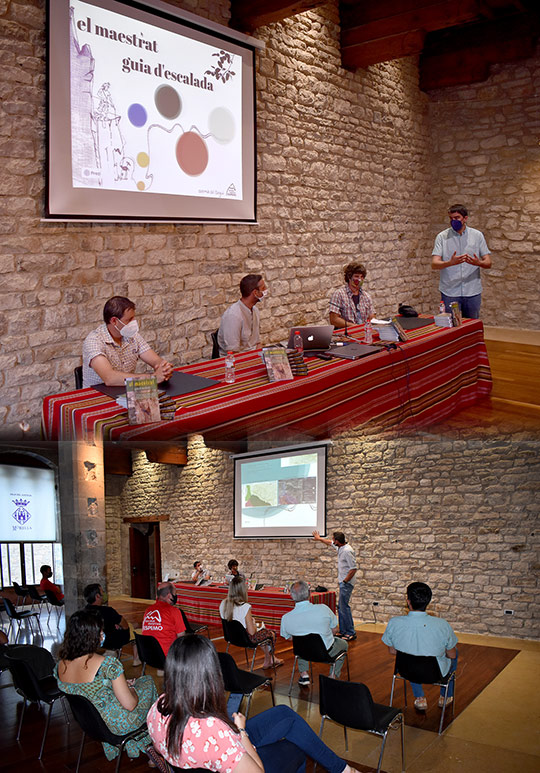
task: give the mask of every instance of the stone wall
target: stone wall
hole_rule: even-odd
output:
[[[405,586],[412,580],[428,581],[434,589],[433,612],[449,619],[459,631],[533,638],[538,635],[538,511],[540,470],[538,441],[515,438],[464,439],[420,434],[401,437],[390,434],[366,437],[354,432],[335,439],[328,451],[327,530],[344,530],[355,549],[360,570],[352,604],[356,621],[383,621],[403,611]],[[190,438],[186,468],[147,463],[144,454],[135,454],[134,475],[120,480],[107,478],[106,497],[114,486],[107,510],[109,523],[119,524],[122,516],[170,514],[170,521],[162,530],[163,571],[188,580],[194,559],[200,560],[221,580],[228,559],[235,556],[248,573],[254,572],[259,582],[286,582],[303,575],[312,582],[336,589],[336,561],[333,551],[310,540],[233,540],[233,464],[228,453],[207,449],[199,436]],[[114,577],[114,592],[129,592],[129,574],[118,558],[125,553],[116,537],[115,550],[109,553],[109,588]],[[504,609],[514,610],[514,616],[504,616]],[[124,587],[119,589],[119,578],[124,577]]]

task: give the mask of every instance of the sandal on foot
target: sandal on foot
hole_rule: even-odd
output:
[[[427,699],[424,697],[419,697],[415,699],[414,704],[415,709],[419,711],[426,711],[427,709]]]
[[[445,705],[445,701],[444,696],[440,696],[438,702],[438,704],[439,708],[443,708]],[[446,706],[449,706],[453,701],[453,696],[448,696],[446,699]]]

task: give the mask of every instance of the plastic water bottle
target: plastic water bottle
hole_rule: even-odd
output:
[[[367,319],[365,323],[364,330],[364,339],[366,344],[371,345],[373,342],[373,333],[371,319]]]
[[[235,383],[235,364],[234,353],[229,351],[226,356],[225,361],[225,383]]]
[[[298,353],[302,354],[304,349],[304,346],[302,337],[299,331],[295,331],[294,338],[293,337],[294,348]]]
[[[445,305],[444,301],[441,300],[439,304],[439,314],[444,314],[446,311]]]

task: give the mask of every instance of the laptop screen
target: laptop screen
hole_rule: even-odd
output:
[[[334,325],[320,325],[316,326],[294,327],[290,329],[289,339],[287,344],[287,348],[294,349],[294,337],[296,332],[299,332],[303,340],[304,350],[317,349],[325,350],[329,347],[334,329]]]

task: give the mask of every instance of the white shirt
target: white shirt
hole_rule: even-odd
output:
[[[244,603],[238,606],[234,606],[233,611],[233,619],[241,623],[244,628],[246,628],[246,624],[245,619],[247,615],[251,608],[251,605],[248,603]],[[224,613],[224,609],[225,599],[221,601],[219,610],[221,619],[225,619]]]
[[[256,305],[250,310],[240,299],[225,311],[221,319],[220,327],[218,331],[218,343],[221,357],[226,355],[228,351],[244,351],[257,347],[260,340],[259,330],[260,314]]]

